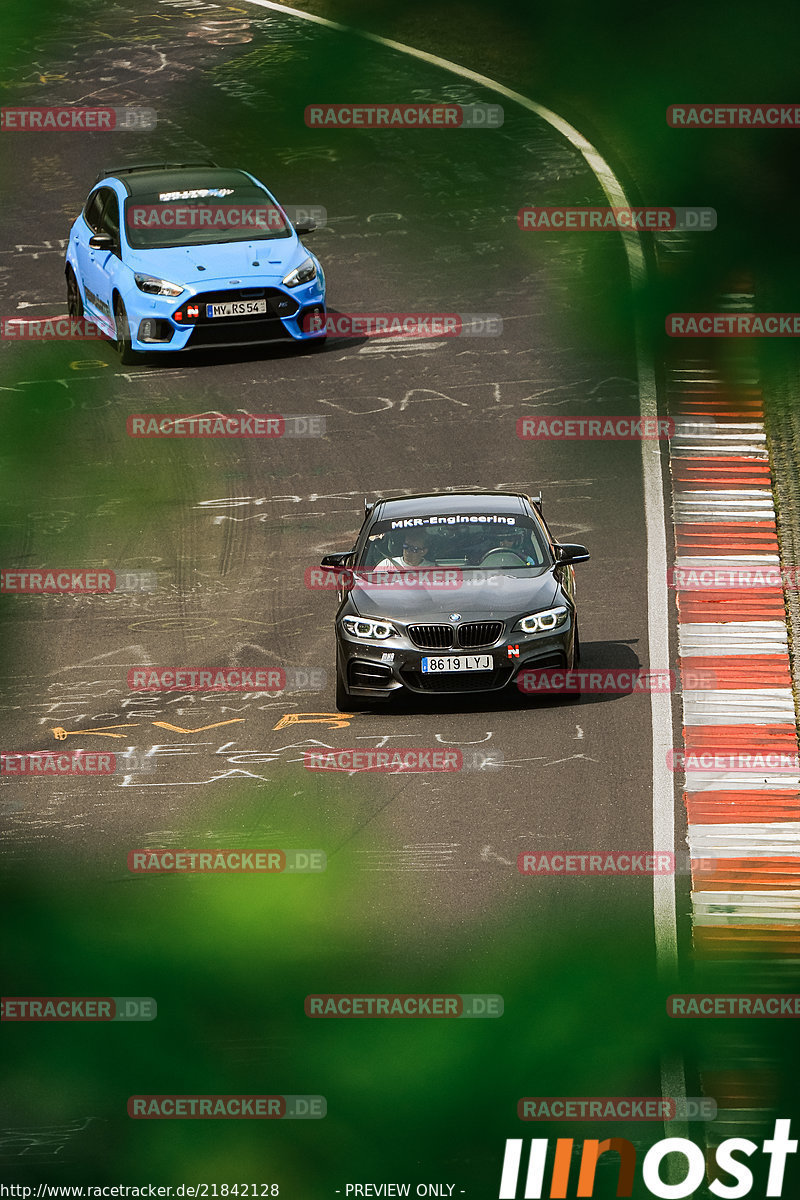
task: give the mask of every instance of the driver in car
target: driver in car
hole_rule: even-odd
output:
[[[467,560],[473,565],[480,565],[485,557],[493,551],[506,550],[517,556],[525,565],[536,566],[541,565],[527,553],[527,548],[525,544],[526,535],[524,529],[514,530],[504,529],[482,540],[478,547],[474,548]]]
[[[400,571],[435,566],[435,562],[427,557],[428,541],[425,533],[415,532],[408,535],[408,539],[403,544],[403,556],[399,559],[387,557],[370,570],[375,572]]]
[[[539,565],[526,551],[524,530],[513,532],[506,530],[501,533],[497,538],[496,546],[499,548],[512,551],[525,561],[526,565],[536,566]]]

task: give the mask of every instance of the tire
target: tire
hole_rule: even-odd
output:
[[[114,302],[114,318],[116,333],[115,346],[119,360],[122,365],[131,365],[139,362],[139,354],[132,349],[129,326],[126,312],[121,300],[118,296]]]
[[[580,643],[577,622],[575,628],[572,662],[571,670],[575,670],[580,666],[581,654]],[[566,705],[576,705],[580,703],[582,699],[582,693],[579,692],[575,694],[568,694],[560,698],[559,703]]]
[[[75,320],[83,318],[84,314],[84,308],[77,280],[71,267],[68,267],[66,271],[67,303],[69,317]]]
[[[337,669],[336,678],[335,703],[336,710],[340,712],[348,712],[353,711],[349,702],[349,693],[342,683]]]

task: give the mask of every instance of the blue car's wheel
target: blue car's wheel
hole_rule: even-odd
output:
[[[124,365],[130,365],[136,362],[138,357],[137,352],[132,349],[131,344],[130,330],[127,315],[121,299],[117,297],[114,303],[114,316],[116,335],[115,346],[120,362]]]
[[[67,298],[68,314],[70,318],[76,320],[82,318],[84,314],[83,304],[75,275],[71,267],[68,267],[66,273]]]

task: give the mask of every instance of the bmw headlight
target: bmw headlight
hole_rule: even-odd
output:
[[[134,277],[137,287],[146,294],[174,297],[181,295],[185,289],[184,287],[159,278],[144,274],[136,273]]]
[[[565,624],[569,616],[569,611],[564,605],[528,615],[519,620],[514,628],[528,634],[555,630]]]
[[[309,256],[297,267],[292,270],[283,278],[282,283],[287,287],[292,288],[311,281],[317,276],[317,268],[313,259]]]
[[[384,640],[393,636],[398,636],[397,631],[392,624],[387,621],[370,619],[353,616],[345,616],[342,620],[342,626],[350,635],[361,639],[374,640]]]

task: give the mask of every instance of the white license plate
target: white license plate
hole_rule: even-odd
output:
[[[253,300],[212,304],[206,304],[206,312],[207,318],[242,316],[267,313],[267,300]]]
[[[492,655],[477,655],[473,656],[455,656],[435,657],[427,656],[422,658],[422,673],[441,673],[445,672],[458,673],[465,673],[475,671],[485,671],[493,669]]]

